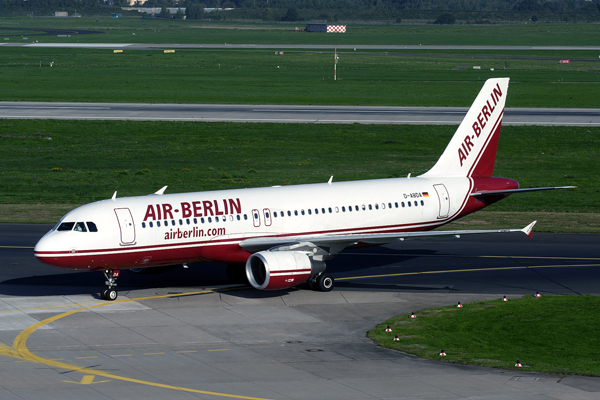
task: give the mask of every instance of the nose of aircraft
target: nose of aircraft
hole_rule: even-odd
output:
[[[52,237],[51,233],[47,234],[38,241],[34,248],[34,254],[37,259],[42,262],[49,265],[57,267],[61,267],[59,260],[56,256],[59,253],[58,248],[58,244],[56,240]]]

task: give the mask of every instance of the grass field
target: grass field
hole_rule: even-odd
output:
[[[27,41],[53,42],[172,43],[281,43],[284,56],[261,50],[178,50],[172,55],[161,51],[127,50],[119,55],[107,50],[33,48],[0,46],[0,100],[114,102],[457,106],[469,106],[487,78],[501,76],[512,78],[507,107],[599,107],[600,62],[596,51],[391,51],[339,51],[338,80],[332,81],[332,51],[287,51],[284,44],[421,44],[594,45],[600,24],[448,26],[355,26],[343,35],[292,33],[289,25],[236,24],[100,18],[74,19],[0,18],[0,33],[25,34],[28,28],[101,30],[106,33],[65,37],[28,35]],[[127,196],[151,193],[167,183],[171,192],[176,192],[326,181],[332,173],[337,181],[421,174],[433,165],[455,129],[451,127],[332,125],[230,124],[54,121],[27,121],[0,120],[0,221],[51,222],[74,205],[109,197],[115,189]],[[498,220],[508,224],[534,218],[542,212],[551,223],[540,222],[537,228],[546,231],[599,232],[599,129],[504,127],[495,174],[518,179],[522,186],[577,185],[577,190],[514,196],[492,207],[485,218],[479,213],[459,223],[474,227]],[[24,42],[23,36],[7,36],[5,43]],[[572,59],[570,64],[558,64],[564,58]]]
[[[281,24],[246,24],[223,22],[211,22],[163,20],[146,20],[139,18],[112,19],[108,17],[82,18],[57,18],[45,17],[32,19],[15,17],[16,18],[0,18],[0,32],[15,41],[23,41],[22,37],[7,36],[15,33],[1,28],[19,28],[31,40],[38,40],[42,42],[67,42],[74,41],[94,43],[213,43],[296,44],[358,45],[363,44],[406,45],[446,45],[451,44],[474,45],[579,46],[598,46],[597,38],[600,28],[599,24],[562,24],[474,25],[395,25],[365,26],[349,24],[345,34],[320,34],[291,31],[296,27],[304,29],[305,23]],[[32,36],[34,32],[26,33],[25,28],[38,29],[61,29],[94,30],[105,32],[100,34],[71,36],[66,38],[55,36]]]
[[[447,51],[429,52],[339,52],[338,81],[333,81],[333,52],[307,51],[287,51],[277,57],[272,51],[251,51],[177,50],[175,54],[165,54],[161,51],[126,51],[117,55],[110,50],[60,49],[0,47],[0,101],[51,101],[267,104],[387,105],[403,106],[470,106],[485,79],[507,75],[511,80],[508,107],[600,108],[600,63],[595,52],[583,51],[562,55],[557,52],[529,52],[526,60],[523,53],[505,51],[501,52],[465,51],[463,55]],[[570,64],[558,64],[560,56],[573,59]],[[473,70],[472,65],[479,65],[482,70]]]
[[[463,308],[452,306],[424,310],[416,313],[417,318],[412,319],[407,315],[390,319],[368,332],[368,336],[379,345],[423,357],[442,361],[471,364],[510,369],[517,369],[514,364],[519,360],[526,371],[536,371],[561,374],[572,374],[600,376],[599,350],[598,343],[600,312],[600,298],[593,296],[544,296],[540,298],[526,296],[521,299],[511,299],[507,302],[498,300],[465,304]],[[445,358],[438,355],[442,349],[446,354]],[[393,332],[384,332],[388,324]],[[400,341],[393,340],[397,334]]]
[[[324,182],[333,174],[336,181],[406,176],[423,173],[434,164],[456,129],[451,126],[399,126],[218,123],[92,121],[1,120],[0,125],[0,202],[3,206],[30,204],[32,212],[28,215],[18,211],[19,220],[46,222],[56,220],[60,215],[40,217],[38,203],[59,205],[57,213],[68,207],[110,197],[116,189],[121,196],[134,196],[152,193],[164,185],[169,185],[168,192],[180,192]],[[511,197],[490,208],[497,212],[564,213],[570,219],[600,211],[600,166],[596,161],[600,140],[600,128],[514,127],[503,127],[494,175],[516,178],[523,187],[558,185],[577,185],[575,190],[523,194]],[[565,231],[567,223],[552,218],[555,227],[540,225],[542,230]],[[597,226],[575,224],[570,231],[597,231]],[[1,221],[14,221],[13,213],[2,212]]]

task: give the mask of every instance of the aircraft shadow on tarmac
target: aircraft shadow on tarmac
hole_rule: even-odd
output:
[[[163,273],[138,273],[128,270],[123,270],[118,280],[118,291],[123,292],[140,289],[186,288],[184,289],[230,286],[233,282],[228,279],[226,272],[226,264],[208,263],[193,263],[186,269],[180,267]],[[48,267],[48,275],[27,276],[0,281],[0,294],[14,296],[42,296],[61,295],[98,294],[104,287],[105,278],[101,272],[66,272]],[[385,274],[384,266],[392,264],[397,265],[424,256],[435,254],[432,250],[413,250],[401,251],[382,247],[372,248],[352,249],[350,254],[342,253],[332,260],[327,262],[329,272],[336,278],[346,278],[358,275],[370,275]],[[411,285],[404,287],[400,284],[388,284],[386,278],[373,278],[368,281],[353,281],[344,280],[335,282],[337,288],[349,290],[432,290],[426,286],[420,287]],[[295,288],[275,291],[243,290],[235,294],[251,298],[264,298],[280,296],[292,290],[308,290],[306,284],[302,284]],[[371,257],[359,253],[376,253],[378,257]]]

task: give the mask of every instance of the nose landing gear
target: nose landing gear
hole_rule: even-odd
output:
[[[113,288],[117,286],[116,280],[119,276],[120,272],[119,270],[104,270],[104,274],[107,279],[105,283],[107,287],[101,293],[101,298],[105,300],[113,301],[117,299],[119,293]]]

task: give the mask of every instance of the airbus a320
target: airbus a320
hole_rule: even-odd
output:
[[[521,229],[438,231],[431,230],[481,209],[514,193],[559,188],[553,187],[520,189],[517,180],[492,176],[509,82],[509,78],[496,78],[486,82],[437,163],[427,173],[413,177],[342,182],[328,182],[316,184],[174,194],[164,194],[165,187],[153,194],[137,197],[113,198],[78,207],[65,215],[35,246],[35,256],[42,262],[55,267],[73,270],[104,271],[107,285],[100,295],[104,300],[115,300],[118,295],[115,287],[120,270],[179,265],[202,261],[209,261],[241,265],[248,282],[258,290],[275,290],[288,288],[304,283],[314,290],[328,291],[334,288],[334,278],[326,272],[326,261],[348,247],[360,245],[375,245],[419,237],[454,236],[503,232],[522,232],[530,236],[535,221]]]

